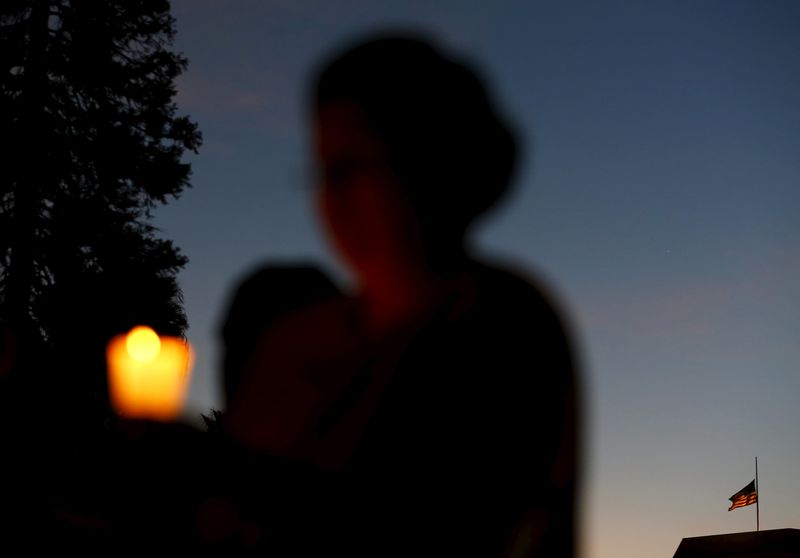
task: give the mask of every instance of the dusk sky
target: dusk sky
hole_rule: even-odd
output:
[[[584,379],[586,450],[581,543],[584,558],[670,558],[683,537],[755,530],[755,505],[727,513],[728,497],[754,479],[754,455],[759,457],[761,529],[800,528],[800,228],[800,3],[795,0],[532,1],[332,0],[172,0],[178,31],[175,48],[187,55],[191,66],[178,82],[180,111],[197,121],[206,141],[198,154],[185,158],[194,168],[191,190],[157,212],[155,223],[191,260],[180,275],[197,361],[188,412],[194,416],[220,406],[218,325],[236,280],[259,262],[316,261],[345,281],[316,222],[311,203],[309,121],[304,102],[310,74],[317,63],[345,42],[389,25],[426,30],[444,46],[478,65],[498,103],[524,137],[524,157],[512,195],[476,232],[479,247],[540,277],[556,292],[574,332]]]

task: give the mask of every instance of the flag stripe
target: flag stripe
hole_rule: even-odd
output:
[[[749,500],[737,502],[731,505],[728,511],[731,511],[738,508],[743,507],[754,504],[758,500],[754,499]]]
[[[735,509],[753,504],[757,502],[757,493],[755,489],[754,481],[728,499],[732,502],[728,511],[731,511]]]

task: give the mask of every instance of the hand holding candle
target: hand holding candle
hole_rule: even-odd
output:
[[[117,336],[110,341],[107,350],[107,359],[111,402],[116,412],[125,417],[170,421],[177,417],[182,410],[188,386],[193,358],[193,352],[188,342],[174,337],[160,337],[149,327],[139,326],[134,328],[126,335]]]

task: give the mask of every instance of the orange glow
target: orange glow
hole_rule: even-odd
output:
[[[161,343],[159,337],[151,328],[144,326],[139,326],[132,329],[126,338],[126,350],[132,359],[142,362],[150,362],[156,359],[159,355]]]
[[[111,402],[116,412],[122,416],[167,421],[174,419],[182,410],[188,388],[193,357],[193,352],[188,342],[175,337],[159,337],[150,327],[138,326],[125,335],[117,336],[110,341],[107,350],[107,359]]]

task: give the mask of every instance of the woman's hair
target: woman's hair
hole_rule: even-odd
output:
[[[495,204],[508,189],[516,156],[516,143],[512,132],[496,112],[478,76],[467,65],[444,55],[427,40],[409,36],[383,36],[351,46],[323,66],[317,75],[312,93],[312,108],[317,109],[332,101],[352,101],[364,110],[370,127],[381,137],[388,149],[391,168],[408,192],[429,238],[447,243],[451,240],[460,242],[467,228],[473,220]]]

